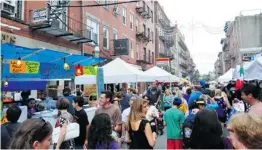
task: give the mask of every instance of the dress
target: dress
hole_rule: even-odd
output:
[[[141,120],[139,127],[137,131],[132,130],[131,125],[130,126],[129,133],[131,141],[130,146],[129,148],[132,149],[152,149],[154,148],[150,146],[147,139],[144,131],[145,129],[146,123],[150,123],[146,120]],[[130,122],[129,123],[130,125]]]

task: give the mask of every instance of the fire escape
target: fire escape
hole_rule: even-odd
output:
[[[82,23],[82,20],[78,20],[74,18],[69,16],[69,13],[67,16],[67,11],[68,7],[65,7],[70,5],[70,0],[55,0],[51,1],[51,0],[48,2],[48,6],[46,10],[47,12],[47,19],[43,21],[37,23],[33,22],[29,28],[33,31],[37,31],[44,32],[48,34],[52,35],[58,38],[63,38],[67,40],[76,44],[86,43],[90,42],[94,41],[87,37],[90,37],[88,33],[87,26]],[[32,21],[32,17],[31,15],[31,19]]]

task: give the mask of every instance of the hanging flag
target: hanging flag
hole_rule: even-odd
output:
[[[83,66],[83,71],[84,73],[82,74],[87,75],[91,75],[91,73],[88,66]]]
[[[242,64],[239,71],[240,75],[240,79],[241,77],[243,80],[244,74],[244,68]]]

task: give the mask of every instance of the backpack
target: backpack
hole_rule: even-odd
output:
[[[195,115],[191,114],[193,115],[189,115],[185,120],[183,124],[182,129],[183,140],[184,148],[186,149],[190,148],[190,143],[191,143],[190,139],[192,132],[194,124]]]
[[[227,114],[226,104],[223,98],[215,98],[216,103],[217,101],[218,107],[216,110],[217,113],[219,118],[225,118]]]

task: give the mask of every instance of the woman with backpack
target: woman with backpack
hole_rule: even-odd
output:
[[[227,99],[225,99],[222,95],[222,91],[220,89],[216,89],[215,91],[215,95],[214,99],[217,103],[218,104],[218,108],[216,109],[218,116],[220,122],[224,124],[227,120],[227,111],[230,107],[230,105]]]
[[[227,138],[223,138],[221,137],[223,132],[219,120],[215,111],[213,110],[207,109],[203,109],[196,114],[194,119],[194,123],[192,133],[190,139],[190,148],[193,149],[232,149],[232,145],[231,144]]]

